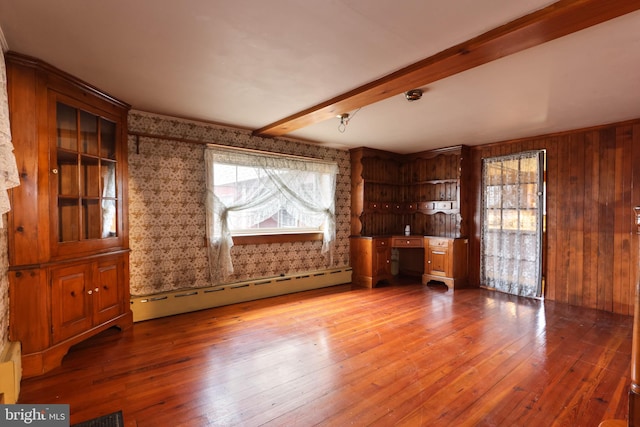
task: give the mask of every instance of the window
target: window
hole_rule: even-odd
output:
[[[337,170],[337,164],[314,159],[237,149],[209,146],[204,154],[207,171],[207,235],[209,244],[211,276],[214,283],[220,283],[234,271],[229,251],[233,245],[232,235],[297,233],[306,232],[323,233],[323,253],[327,253],[331,262],[332,249],[335,238],[335,190]]]
[[[286,194],[273,187],[279,184],[269,179],[268,173],[261,166],[246,166],[224,163],[214,160],[213,164],[214,184],[214,193],[219,202],[229,207],[234,206],[245,205],[259,194],[265,194],[264,200],[254,206],[248,206],[244,209],[232,209],[228,211],[228,225],[231,235],[244,235],[316,232],[321,232],[325,219],[324,215],[298,208],[299,201],[290,202]],[[296,183],[305,194],[318,195],[325,191],[327,174],[312,172],[299,173],[295,170],[282,170],[274,169],[274,173],[278,174],[283,182],[302,179]]]

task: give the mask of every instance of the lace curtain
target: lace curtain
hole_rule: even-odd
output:
[[[6,69],[4,58],[4,53],[0,57],[0,227],[4,227],[2,216],[10,210],[10,205],[7,190],[19,185],[19,177],[11,139],[8,99]]]
[[[116,232],[115,222],[116,214],[116,190],[115,163],[105,163],[102,168],[103,190],[102,194],[103,198],[102,203],[102,238],[105,238],[115,236]]]
[[[310,227],[323,227],[323,240],[322,253],[327,254],[328,264],[332,263],[336,231],[335,220],[335,197],[336,177],[338,169],[336,164],[316,160],[241,151],[230,149],[208,147],[205,153],[207,196],[206,204],[210,275],[213,284],[223,283],[226,278],[234,272],[230,251],[233,245],[231,230],[242,224],[258,224],[283,209],[296,220],[300,220]],[[232,202],[223,202],[214,191],[214,163],[251,167],[259,170],[259,177],[243,187],[243,191],[238,193]],[[314,180],[313,185],[309,185],[309,180]],[[309,189],[320,189],[315,191]]]
[[[483,285],[504,292],[522,296],[541,297],[541,248],[543,204],[541,175],[543,151],[535,151],[500,157],[483,159],[483,211],[481,245],[481,280]]]

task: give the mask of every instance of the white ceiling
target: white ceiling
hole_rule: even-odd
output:
[[[545,0],[197,0],[172,1],[140,0],[89,1],[85,0],[0,0],[0,26],[9,50],[37,57],[102,89],[139,110],[224,124],[255,130],[379,78],[554,2]],[[289,136],[344,148],[366,146],[407,153],[460,144],[473,145],[578,128],[640,117],[640,10],[428,85],[422,100],[409,103],[401,94],[353,112],[344,132],[339,132],[337,118],[294,131]]]

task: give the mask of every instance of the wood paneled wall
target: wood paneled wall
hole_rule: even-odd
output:
[[[640,119],[628,122],[620,123],[558,134],[472,147],[472,203],[474,212],[470,229],[470,283],[479,283],[480,248],[481,174],[482,159],[530,150],[546,149],[546,230],[543,248],[545,288],[545,299],[624,314],[632,315],[638,257],[636,227],[634,223],[633,207],[640,204]]]

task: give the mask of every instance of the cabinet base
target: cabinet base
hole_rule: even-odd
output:
[[[394,279],[392,275],[371,276],[367,276],[352,274],[352,286],[362,288],[368,288],[370,289],[375,287],[378,283],[386,281],[386,282],[390,282]]]
[[[62,360],[72,346],[81,342],[105,330],[115,326],[122,330],[129,329],[133,324],[133,317],[132,313],[129,309],[126,313],[115,318],[110,321],[88,330],[83,333],[61,342],[39,352],[26,354],[22,354],[22,374],[23,378],[38,376],[46,373],[61,365]]]
[[[445,284],[450,290],[463,288],[467,286],[467,282],[466,278],[452,278],[435,275],[423,274],[422,277],[422,284],[425,285],[431,282],[440,282]]]

